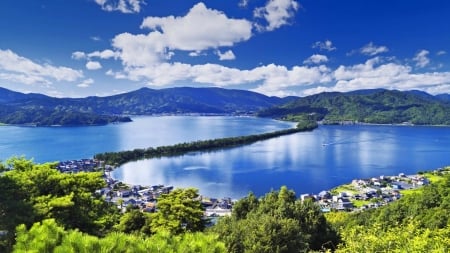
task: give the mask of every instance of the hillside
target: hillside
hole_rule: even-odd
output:
[[[68,106],[77,106],[83,110],[103,114],[118,114],[141,115],[164,114],[184,114],[188,113],[211,114],[252,114],[260,110],[285,103],[290,100],[273,97],[269,97],[258,93],[241,90],[232,90],[217,88],[200,88],[182,87],[180,88],[172,88],[157,90],[146,88],[142,88],[138,90],[127,93],[105,97],[91,97],[80,99],[74,99],[65,105]]]
[[[387,124],[393,123],[397,124],[405,122],[422,125],[450,125],[450,102],[448,94],[434,96],[421,91],[400,91],[379,89],[367,90],[360,90],[344,93],[335,92],[318,94],[302,98],[294,97],[281,98],[268,96],[250,91],[215,88],[202,88],[181,87],[156,90],[145,88],[130,92],[106,97],[66,98],[56,98],[38,94],[25,94],[0,88],[0,123],[9,124],[54,125],[97,125],[118,122],[130,121],[129,117],[117,116],[121,115],[193,114],[257,115],[263,117],[277,118],[290,120],[311,119],[330,124],[346,121]]]
[[[299,118],[312,118],[330,124],[346,121],[365,123],[392,124],[409,123],[421,125],[450,125],[450,105],[447,101],[445,95],[433,96],[424,92],[418,91],[400,91],[392,90],[377,89],[373,90],[362,90],[345,93],[334,92],[330,93],[322,93],[298,99],[280,106],[261,111],[258,116],[288,119]]]
[[[223,114],[244,115],[253,114],[260,110],[282,104],[292,100],[294,98],[287,98],[269,97],[258,93],[241,90],[232,90],[217,88],[198,88],[182,87],[157,90],[145,88],[130,92],[106,97],[66,98],[56,98],[38,94],[25,94],[0,88],[0,123],[11,124],[56,125],[95,125],[113,122],[129,121],[129,117],[122,117],[116,115],[143,115],[166,114],[187,114],[191,113],[202,114]]]

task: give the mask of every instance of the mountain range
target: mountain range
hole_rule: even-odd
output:
[[[308,119],[320,121],[326,124],[332,124],[345,122],[383,124],[401,124],[403,123],[421,125],[450,125],[450,103],[449,96],[445,94],[434,96],[424,92],[415,90],[409,91],[403,91],[379,89],[371,90],[358,90],[346,93],[334,92],[326,92],[310,96],[299,98],[283,105],[266,109],[258,113],[259,116],[277,118],[289,120]]]
[[[271,97],[250,91],[216,88],[177,87],[157,90],[148,88],[143,88],[130,92],[111,96],[101,97],[94,96],[82,98],[57,98],[35,93],[26,94],[0,88],[0,123],[7,124],[25,124],[41,126],[58,125],[98,125],[116,122],[126,122],[131,120],[128,116],[135,115],[190,114],[253,115],[291,120],[297,120],[306,118],[326,122],[334,122],[348,120],[370,123],[396,123],[409,122],[415,124],[443,124],[450,125],[450,95],[446,94],[434,96],[421,91],[400,91],[379,89],[367,90],[360,90],[344,93],[337,92],[323,93],[305,97]]]

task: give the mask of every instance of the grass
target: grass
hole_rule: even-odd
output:
[[[411,195],[421,190],[421,188],[417,188],[415,189],[411,189],[401,190],[400,193],[404,196]]]
[[[340,193],[341,192],[345,192],[355,194],[359,193],[359,191],[357,191],[353,185],[349,184],[345,184],[336,187],[331,190],[331,193],[336,194]]]
[[[442,176],[434,174],[433,172],[428,172],[423,175],[431,182],[429,183],[436,183],[442,180],[443,178]]]
[[[367,200],[351,200],[352,204],[353,202],[354,207],[358,208],[368,204],[372,203],[371,201]]]

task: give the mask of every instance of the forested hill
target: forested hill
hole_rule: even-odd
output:
[[[241,90],[233,90],[217,88],[198,88],[182,87],[157,90],[145,88],[130,92],[106,97],[66,98],[56,98],[38,94],[25,94],[0,88],[0,123],[13,124],[56,125],[86,125],[101,124],[118,121],[126,121],[130,118],[120,117],[116,115],[142,115],[165,114],[186,114],[190,113],[207,114],[253,114],[260,110],[285,103],[294,99],[290,97],[286,98],[270,97],[258,93]]]
[[[259,113],[259,116],[267,117],[291,119],[300,118],[312,118],[316,120],[323,120],[324,123],[336,123],[344,121],[351,121],[365,123],[390,124],[398,124],[406,122],[419,125],[450,125],[450,104],[448,95],[443,95],[433,96],[421,91],[400,91],[392,90],[376,89],[374,90],[361,90],[344,93],[335,92],[318,94],[301,98],[283,105],[264,110]]]
[[[203,88],[179,87],[156,90],[147,88],[142,88],[138,90],[127,93],[106,97],[90,97],[78,100],[80,106],[84,105],[85,109],[88,105],[91,110],[100,113],[112,113],[138,115],[161,114],[184,114],[188,113],[211,114],[253,114],[260,110],[282,104],[293,100],[293,98],[286,98],[270,97],[257,93],[249,91],[218,88]]]
[[[361,90],[345,93],[323,93],[302,98],[294,97],[281,98],[268,96],[250,91],[215,88],[202,88],[180,87],[156,90],[145,88],[130,92],[106,97],[66,98],[56,98],[38,94],[25,94],[0,88],[0,123],[11,124],[56,125],[95,125],[121,121],[127,121],[131,119],[120,115],[191,114],[223,114],[242,115],[257,114],[258,116],[296,120],[308,118],[308,120],[322,120],[326,123],[333,123],[343,121],[356,121],[366,123],[388,123],[437,124],[450,125],[450,95],[446,94],[434,96],[421,91],[400,91],[379,89],[371,90]]]

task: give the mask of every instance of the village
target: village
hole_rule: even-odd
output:
[[[401,198],[403,190],[411,190],[429,184],[429,180],[424,175],[407,175],[401,173],[396,176],[381,176],[368,179],[355,179],[349,184],[342,185],[333,189],[321,191],[317,194],[301,194],[299,198],[303,201],[309,199],[318,204],[323,212],[340,211],[353,212],[382,206]],[[129,208],[138,208],[143,212],[153,212],[157,211],[156,203],[159,196],[170,192],[175,187],[171,186],[157,185],[150,186],[128,185],[112,178],[109,172],[115,168],[95,159],[82,159],[61,162],[57,165],[57,169],[64,173],[70,173],[102,171],[104,179],[106,183],[106,187],[95,192],[101,195],[108,201],[115,204],[123,213]],[[235,201],[230,198],[216,198],[201,196],[200,194],[199,198],[205,211],[205,217],[215,217],[231,215],[232,208]]]

